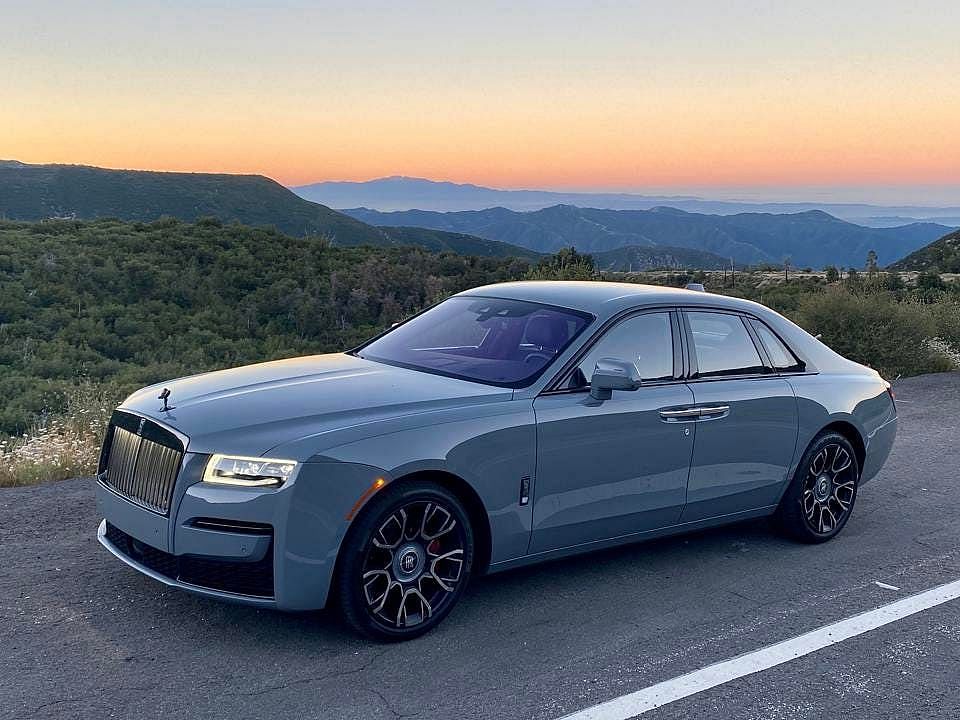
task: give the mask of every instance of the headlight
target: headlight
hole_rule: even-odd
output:
[[[270,458],[229,456],[215,453],[207,463],[203,476],[203,482],[227,485],[251,487],[260,487],[279,486],[291,478],[297,466],[297,461]]]

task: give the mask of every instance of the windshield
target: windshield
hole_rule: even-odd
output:
[[[577,311],[510,299],[458,296],[445,301],[362,347],[356,354],[363,358],[484,383],[512,387],[522,387],[532,383],[589,323],[592,316]]]

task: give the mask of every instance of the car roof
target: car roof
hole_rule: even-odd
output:
[[[597,281],[522,281],[481,286],[459,294],[463,296],[482,296],[512,299],[543,303],[588,312],[600,318],[634,307],[665,305],[699,305],[755,312],[760,306],[750,301],[705,292],[651,285]]]

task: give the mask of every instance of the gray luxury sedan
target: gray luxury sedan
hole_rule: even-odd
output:
[[[135,392],[116,409],[105,437],[97,483],[100,542],[123,562],[163,583],[211,597],[290,611],[337,606],[354,629],[380,640],[411,639],[435,626],[451,611],[472,575],[499,571],[582,552],[767,515],[789,536],[814,544],[837,536],[851,516],[859,485],[875,476],[891,451],[897,419],[891,386],[874,371],[842,357],[779,314],[759,304],[697,291],[601,282],[520,282],[481,287],[450,297],[349,352],[276,361],[179,379]]]

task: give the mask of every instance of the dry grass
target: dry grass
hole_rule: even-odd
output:
[[[115,403],[98,387],[86,384],[77,386],[67,397],[67,409],[63,414],[40,419],[29,432],[20,437],[0,439],[0,488],[29,485],[96,473],[103,433]]]
[[[927,338],[924,342],[925,347],[932,353],[940,356],[953,365],[951,369],[960,370],[960,351],[956,348],[948,341],[939,337]]]

